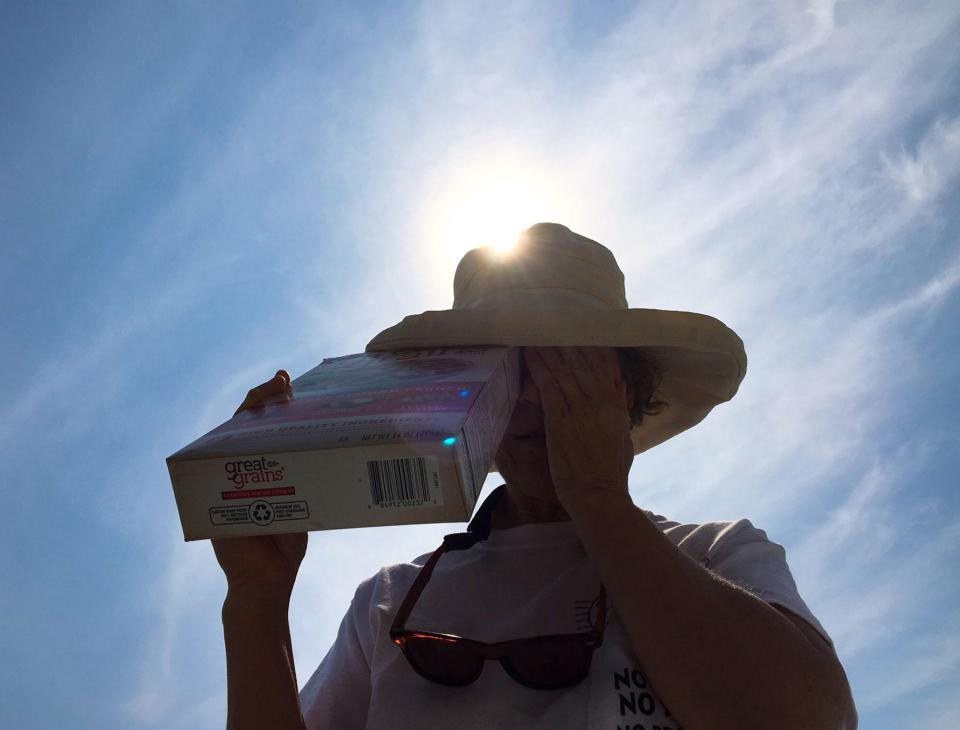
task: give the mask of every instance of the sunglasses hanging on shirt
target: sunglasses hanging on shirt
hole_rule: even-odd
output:
[[[419,674],[432,682],[455,687],[468,685],[479,678],[486,660],[498,660],[509,675],[517,682],[532,689],[547,690],[571,687],[582,681],[588,674],[594,650],[602,644],[605,623],[606,595],[601,583],[597,626],[591,632],[535,636],[493,643],[487,643],[451,634],[405,629],[405,624],[442,554],[450,550],[464,550],[489,537],[491,513],[504,492],[505,485],[497,488],[484,502],[464,533],[447,535],[422,568],[403,601],[390,629],[391,640],[399,646],[411,667]]]

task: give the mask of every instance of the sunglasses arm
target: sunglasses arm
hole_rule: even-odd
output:
[[[455,533],[444,537],[443,542],[434,552],[420,571],[401,605],[392,624],[390,632],[392,638],[403,631],[408,617],[421,594],[442,554],[448,550],[461,550],[466,549],[486,538],[473,533]]]
[[[458,550],[467,549],[485,538],[473,533],[455,533],[444,537],[443,543],[437,548],[419,572],[400,607],[391,626],[390,633],[392,640],[404,632],[406,622],[413,608],[430,578],[439,558],[448,550]],[[605,629],[606,609],[606,591],[601,583],[597,621],[594,631],[602,637]]]

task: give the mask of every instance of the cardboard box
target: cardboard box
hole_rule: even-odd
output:
[[[519,351],[515,348],[474,346],[368,353],[329,358],[292,382],[293,398],[275,399],[262,407],[243,412],[169,457],[167,463],[186,540],[370,526],[468,521],[517,399],[519,387]]]

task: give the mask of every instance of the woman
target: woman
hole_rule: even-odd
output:
[[[468,253],[457,268],[453,309],[417,315],[376,336],[368,351],[465,344],[523,346],[523,390],[496,456],[496,467],[507,483],[488,498],[463,536],[449,536],[435,554],[386,568],[360,585],[332,649],[298,696],[287,622],[289,598],[306,545],[306,534],[213,541],[230,586],[223,610],[228,667],[228,727],[298,728],[406,727],[721,728],[854,728],[856,717],[847,681],[828,636],[799,596],[780,548],[746,520],[681,526],[633,506],[626,480],[634,456],[701,421],[715,405],[734,397],[747,364],[739,337],[713,318],[684,312],[628,309],[619,268],[609,250],[556,224],[538,224],[525,232],[510,259],[481,248]],[[249,394],[241,409],[290,386],[283,372]]]

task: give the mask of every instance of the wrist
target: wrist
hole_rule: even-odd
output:
[[[585,510],[609,509],[622,510],[628,507],[635,507],[630,496],[627,485],[609,485],[587,485],[557,491],[557,500],[572,518],[574,512]]]
[[[282,620],[286,622],[289,607],[290,591],[284,591],[229,587],[222,609],[222,616],[224,623],[245,623]]]

